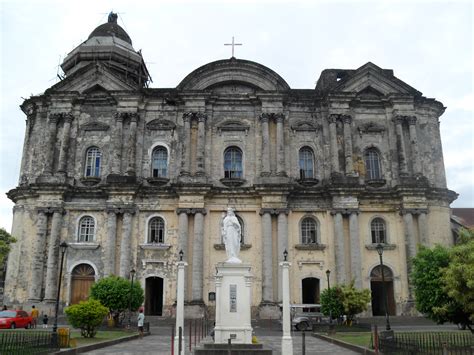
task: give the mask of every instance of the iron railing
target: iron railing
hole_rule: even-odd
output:
[[[0,332],[0,354],[19,355],[34,355],[47,354],[59,350],[58,342],[53,341],[53,336],[51,331],[11,331],[7,330]]]

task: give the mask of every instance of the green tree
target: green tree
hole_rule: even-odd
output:
[[[341,289],[338,285],[329,289],[325,289],[321,294],[321,312],[326,316],[330,315],[334,318],[338,319],[337,318],[341,317],[344,313],[343,298],[343,294]]]
[[[11,248],[11,243],[15,243],[16,239],[7,232],[4,228],[0,228],[0,265],[3,265],[4,261],[9,252]]]
[[[344,312],[347,316],[348,321],[352,321],[356,314],[360,313],[366,310],[371,299],[371,294],[369,289],[356,289],[354,286],[354,279],[349,285],[344,285],[341,287]]]
[[[461,304],[454,298],[449,295],[443,280],[443,270],[449,266],[450,262],[450,254],[448,248],[438,245],[431,249],[421,246],[416,257],[412,259],[413,266],[412,277],[417,310],[426,315],[434,321],[440,324],[447,322],[466,325],[470,323],[468,314],[464,312]]]
[[[108,307],[110,311],[113,315],[116,321],[119,319],[120,314],[129,309],[131,281],[117,276],[110,276],[97,281],[91,288],[90,293],[90,297],[100,301],[104,306]],[[131,294],[131,310],[134,311],[138,309],[142,304],[144,300],[144,294],[143,290],[138,282],[134,282]]]
[[[459,243],[449,250],[449,264],[441,270],[442,276],[442,281],[444,284],[444,290],[451,299],[455,300],[459,304],[463,311],[469,318],[471,322],[474,322],[474,230],[468,230],[464,229],[460,231]],[[446,313],[446,308],[440,308],[437,312]],[[472,330],[469,323],[464,324]]]
[[[86,301],[82,301],[77,304],[67,307],[64,311],[67,316],[69,322],[73,327],[81,329],[81,336],[88,338],[93,338],[96,334],[96,328],[101,325],[105,316],[109,313],[109,309],[101,304],[98,300],[91,299]]]

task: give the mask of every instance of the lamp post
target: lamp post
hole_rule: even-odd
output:
[[[326,270],[327,281],[328,289],[328,293],[331,293],[330,292],[330,269]],[[330,305],[329,310],[329,314],[330,320],[329,318],[329,323],[332,324],[332,309]],[[329,295],[329,299],[331,295],[329,294]]]
[[[131,316],[132,308],[131,310],[132,304],[132,298],[133,288],[134,276],[136,271],[133,268],[130,272],[131,278],[131,283],[129,297],[129,310],[128,325],[128,329],[132,328],[131,327]]]
[[[61,285],[62,277],[63,265],[64,257],[68,247],[68,244],[64,241],[59,245],[61,254],[60,268],[58,284],[56,300],[55,305],[55,315],[53,327],[53,335],[52,340],[55,346],[56,345],[58,344],[57,332],[59,301],[60,297]]]
[[[389,331],[391,330],[389,319],[388,306],[386,289],[385,282],[384,274],[383,257],[383,253],[384,249],[382,244],[380,243],[379,243],[376,248],[379,255],[380,260],[380,264],[382,279],[382,285],[384,302],[385,308],[386,326],[386,330]]]

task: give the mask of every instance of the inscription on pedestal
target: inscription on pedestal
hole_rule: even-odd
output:
[[[233,284],[230,285],[230,289],[229,295],[230,299],[230,312],[237,312],[237,285]]]

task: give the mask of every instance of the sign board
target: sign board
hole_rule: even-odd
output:
[[[237,312],[237,285],[233,284],[230,285],[230,289],[229,295],[230,299],[230,312]]]

